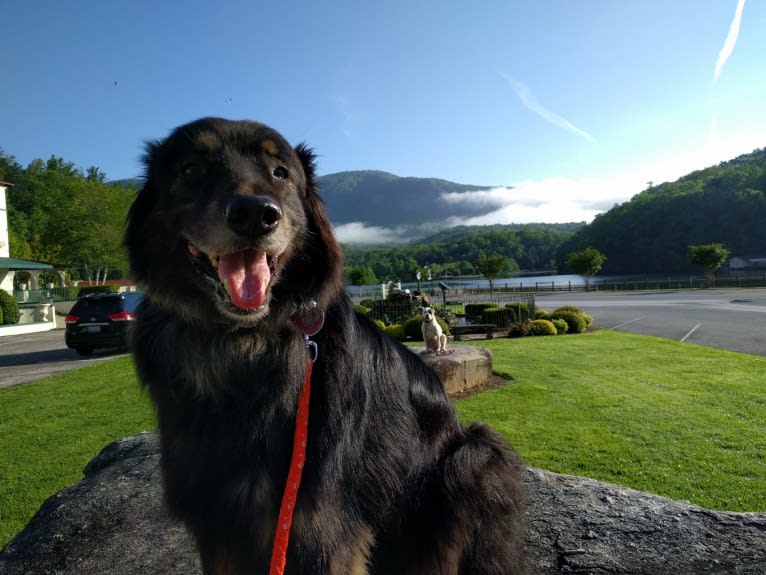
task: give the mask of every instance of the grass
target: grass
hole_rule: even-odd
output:
[[[35,382],[0,390],[0,520],[0,548],[9,541],[29,520],[45,499],[62,488],[82,479],[82,469],[106,444],[116,439],[155,427],[154,413],[148,395],[138,387],[131,359],[126,357],[108,361]]]
[[[505,435],[531,466],[604,480],[717,509],[766,511],[766,358],[723,351],[651,337],[604,331],[579,335],[474,341],[492,351],[495,371],[511,379],[507,385],[459,401],[456,406],[463,421],[485,420]],[[81,479],[83,466],[109,442],[156,426],[150,401],[137,383],[130,358],[119,358],[36,382],[0,390],[0,548],[24,526],[45,499],[63,487]]]
[[[507,437],[530,465],[568,474],[582,475],[678,499],[685,499],[707,508],[740,511],[766,511],[766,358],[719,350],[659,338],[604,331],[572,336],[494,340],[475,342],[493,351],[493,370],[512,379],[508,385],[463,399],[456,405],[462,420],[486,420]]]

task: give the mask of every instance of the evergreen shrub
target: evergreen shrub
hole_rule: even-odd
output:
[[[557,329],[555,325],[550,321],[545,319],[537,319],[530,322],[529,326],[531,335],[540,336],[557,335]]]
[[[568,325],[566,321],[562,319],[558,318],[554,318],[550,320],[556,328],[558,336],[567,333],[568,329]]]
[[[564,320],[568,326],[567,333],[581,333],[587,329],[587,322],[584,316],[584,314],[566,310],[557,310],[551,314],[551,318]]]
[[[0,290],[0,309],[2,312],[2,320],[0,320],[0,324],[17,324],[20,320],[20,312],[18,303],[12,295],[4,290]]]

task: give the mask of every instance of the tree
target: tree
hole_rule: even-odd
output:
[[[477,271],[489,280],[490,288],[491,290],[493,287],[493,280],[498,277],[503,270],[506,264],[508,258],[505,256],[483,256],[478,259],[476,266]]]
[[[590,278],[599,272],[606,258],[601,252],[590,246],[581,251],[570,253],[567,258],[567,265],[575,274],[583,276],[585,280],[585,286],[586,292],[589,288]]]
[[[377,283],[377,279],[372,269],[368,266],[352,266],[348,272],[349,282],[353,285],[357,286],[374,284]]]
[[[730,254],[729,250],[725,248],[723,244],[717,243],[709,243],[711,244],[689,245],[689,257],[691,262],[695,265],[703,267],[705,274],[707,287],[713,287],[715,282],[714,279],[714,273],[726,260]]]

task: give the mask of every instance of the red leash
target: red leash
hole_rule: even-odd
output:
[[[307,359],[303,388],[299,398],[291,462],[279,512],[271,561],[269,575],[280,575],[284,573],[291,526],[303,469],[305,461],[308,432],[309,405],[313,359]]]
[[[270,566],[269,575],[284,575],[287,552],[293,516],[306,457],[308,434],[309,405],[311,388],[311,378],[313,365],[318,356],[318,345],[308,338],[321,331],[324,321],[324,313],[316,308],[316,302],[312,302],[294,315],[293,321],[297,328],[304,333],[306,344],[309,354],[306,364],[303,386],[298,401],[293,447],[290,466],[278,517]]]

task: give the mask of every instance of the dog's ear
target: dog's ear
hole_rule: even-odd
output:
[[[291,280],[302,282],[296,285],[308,286],[309,293],[305,294],[316,299],[320,307],[325,307],[343,288],[343,272],[344,258],[342,250],[335,237],[329,220],[326,215],[323,203],[319,195],[315,167],[315,154],[304,144],[299,144],[295,149],[304,171],[306,182],[304,205],[308,228],[302,255],[290,269]]]
[[[128,212],[126,223],[126,230],[123,243],[127,250],[131,272],[135,280],[142,281],[146,279],[150,258],[147,248],[149,244],[148,239],[152,234],[148,224],[157,200],[157,195],[153,177],[150,169],[152,158],[157,152],[159,146],[158,142],[149,142],[146,147],[147,152],[143,158],[143,162],[146,167],[144,186],[138,193]]]

